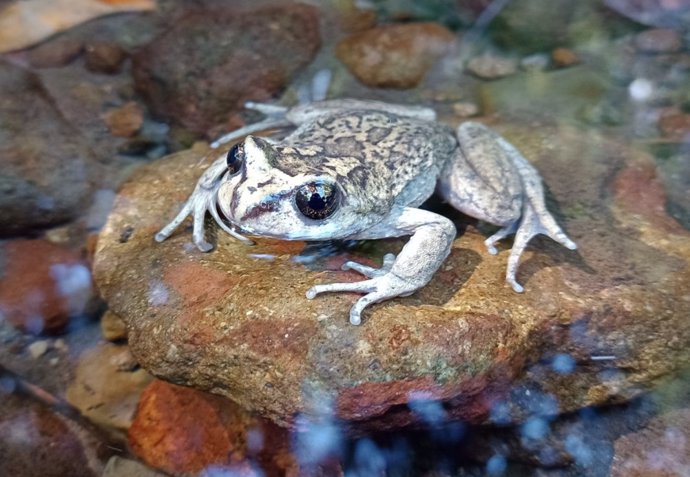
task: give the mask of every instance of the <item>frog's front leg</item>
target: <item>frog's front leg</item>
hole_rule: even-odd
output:
[[[307,298],[312,299],[319,293],[340,291],[365,293],[350,310],[350,322],[355,325],[360,324],[362,310],[372,304],[396,297],[409,295],[427,284],[450,252],[456,232],[454,225],[446,218],[428,211],[411,208],[396,209],[382,222],[352,239],[374,239],[410,235],[411,237],[398,256],[388,255],[384,258],[384,265],[380,270],[353,262],[347,262],[342,268],[356,270],[370,279],[358,282],[325,284],[312,286],[307,293]]]
[[[577,246],[562,230],[546,207],[541,178],[536,170],[513,145],[496,133],[479,123],[467,122],[459,126],[457,133],[459,148],[453,161],[443,173],[438,189],[445,199],[462,212],[493,224],[501,226],[500,230],[485,241],[489,253],[496,254],[495,243],[509,235],[516,234],[508,261],[505,279],[517,293],[525,289],[515,280],[520,258],[529,241],[536,235],[545,234],[572,251]]]
[[[194,190],[176,217],[155,235],[155,240],[161,242],[170,236],[173,232],[188,216],[192,214],[193,224],[193,242],[201,251],[206,252],[212,250],[212,245],[205,240],[204,218],[208,211],[221,228],[234,237],[248,244],[253,244],[251,240],[243,236],[232,228],[227,226],[220,217],[217,208],[217,192],[223,175],[227,171],[226,158],[223,154],[207,168],[199,179]]]

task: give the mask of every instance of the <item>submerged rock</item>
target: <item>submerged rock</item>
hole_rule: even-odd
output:
[[[194,474],[212,467],[218,472],[227,472],[231,475],[298,475],[294,470],[295,463],[289,452],[289,440],[287,432],[271,423],[252,416],[230,401],[210,394],[160,381],[154,381],[145,389],[129,434],[129,442],[135,454],[151,466],[173,474]],[[264,474],[256,470],[257,465]]]
[[[681,409],[665,413],[654,419],[643,429],[637,432],[626,435],[616,441],[610,477],[680,477],[690,475],[690,409]]]
[[[441,56],[448,51],[455,37],[447,28],[435,23],[409,23],[407,24],[385,25],[351,35],[339,43],[336,49],[337,56],[360,81],[370,86],[380,87],[409,88],[419,85],[427,72]]]
[[[0,105],[0,157],[2,161],[0,172],[0,236],[20,233],[32,228],[49,226],[74,218],[82,209],[91,190],[96,169],[95,160],[86,140],[72,128],[55,108],[36,76],[15,66],[0,61],[0,90],[2,94]]]
[[[0,404],[0,457],[0,470],[4,476],[67,476],[100,477],[103,471],[104,465],[100,459],[108,453],[105,442],[101,441],[88,430],[38,402],[2,389]],[[9,380],[4,378],[5,384]]]
[[[96,424],[115,433],[125,432],[131,425],[140,395],[152,378],[146,371],[138,367],[127,346],[103,343],[81,354],[76,370],[76,375],[66,393],[68,402],[80,410],[83,415]]]
[[[550,191],[551,207],[580,249],[574,253],[546,239],[534,240],[523,258],[518,278],[526,287],[525,294],[515,294],[503,281],[510,240],[496,257],[487,253],[482,242],[487,236],[470,227],[456,239],[452,253],[428,285],[409,297],[391,300],[370,308],[359,328],[348,324],[348,311],[359,295],[338,293],[307,300],[303,294],[315,283],[363,279],[356,272],[339,270],[342,262],[353,259],[378,263],[385,252],[397,251],[404,241],[377,241],[375,246],[320,258],[301,242],[257,238],[255,247],[245,246],[211,226],[216,249],[204,255],[192,245],[190,230],[181,229],[163,244],[154,243],[153,236],[179,209],[209,161],[199,162],[200,152],[186,151],[141,168],[123,188],[98,242],[94,268],[99,288],[113,311],[127,321],[131,349],[142,366],[162,378],[229,397],[244,407],[286,426],[327,413],[362,429],[394,428],[441,419],[460,419],[472,423],[508,423],[527,418],[539,408],[554,415],[592,405],[627,400],[653,387],[656,381],[690,362],[690,296],[690,234],[664,213],[665,198],[650,158],[600,136],[568,129],[530,125],[497,125],[538,167]],[[427,412],[431,401],[441,401],[438,412]]]
[[[267,5],[253,10],[241,11],[235,8],[218,8],[190,13],[133,56],[133,72],[138,88],[155,114],[198,134],[203,134],[213,127],[226,124],[232,116],[241,110],[246,100],[265,100],[280,91],[294,74],[311,61],[320,45],[318,10],[313,7],[297,3]]]
[[[63,331],[67,326],[70,319],[85,313],[93,304],[94,294],[91,273],[84,259],[77,253],[69,249],[45,240],[30,240],[18,239],[0,243],[0,320],[6,320],[15,327],[33,333],[46,333]]]

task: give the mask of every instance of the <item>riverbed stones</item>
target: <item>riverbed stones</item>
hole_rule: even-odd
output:
[[[298,3],[283,2],[248,10],[240,10],[231,7],[210,9],[189,13],[133,56],[133,72],[137,88],[144,97],[154,114],[196,134],[205,134],[213,127],[223,127],[240,111],[247,100],[266,100],[281,91],[292,77],[312,60],[320,45],[318,10],[314,7]]]
[[[490,230],[465,224],[459,214],[453,215],[461,231],[450,255],[428,285],[411,296],[388,301],[369,308],[360,327],[348,324],[348,311],[359,295],[339,293],[308,300],[303,295],[312,284],[363,279],[356,272],[339,270],[347,259],[379,264],[383,254],[398,251],[405,240],[383,241],[322,257],[303,242],[257,238],[255,246],[244,246],[209,223],[209,237],[217,247],[205,255],[192,246],[190,228],[183,227],[164,243],[155,243],[153,236],[179,209],[216,153],[202,162],[203,150],[182,152],[143,167],[124,185],[98,242],[93,273],[110,308],[127,322],[132,352],[143,367],[162,378],[229,397],[244,407],[286,426],[327,413],[362,430],[397,428],[427,422],[423,404],[432,400],[443,402],[443,417],[473,423],[508,423],[524,420],[536,412],[563,413],[591,405],[625,401],[654,387],[655,383],[690,362],[690,293],[690,234],[664,212],[665,197],[651,158],[620,143],[574,129],[537,124],[494,124],[535,164],[543,176],[551,209],[580,248],[572,252],[544,238],[535,239],[524,255],[518,277],[527,289],[516,295],[503,281],[510,240],[503,244],[497,257],[487,254],[483,242]]]

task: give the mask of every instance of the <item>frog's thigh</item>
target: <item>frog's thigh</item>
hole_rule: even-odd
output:
[[[435,121],[436,117],[436,112],[432,109],[419,106],[395,104],[378,101],[368,100],[344,99],[320,101],[297,106],[289,110],[286,115],[287,119],[293,124],[299,125],[313,120],[320,116],[329,115],[344,111],[360,110],[371,111],[381,111],[391,113],[400,116],[429,121]]]
[[[457,209],[466,214],[493,224],[508,227],[518,221],[521,215],[523,198],[521,178],[517,168],[500,142],[497,134],[480,124],[469,122],[461,125],[457,131],[459,146],[453,158],[442,172],[437,189],[441,196]]]

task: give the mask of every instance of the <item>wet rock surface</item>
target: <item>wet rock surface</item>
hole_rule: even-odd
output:
[[[86,142],[59,113],[42,87],[36,76],[18,67],[0,61],[0,88],[3,92],[0,104],[0,155],[3,167],[0,171],[0,237],[34,228],[53,225],[75,217],[81,209],[91,190],[98,169],[91,150]]]
[[[416,86],[423,80],[426,73],[443,54],[448,52],[455,36],[443,26],[433,23],[407,23],[409,24],[384,25],[349,36],[337,44],[336,55],[360,81],[370,86],[380,87],[409,88]]]
[[[214,127],[226,125],[232,116],[240,111],[246,100],[266,100],[281,91],[294,74],[310,62],[320,45],[318,9],[299,3],[281,3],[248,10],[240,10],[233,8],[218,8],[189,13],[135,55],[133,59],[133,72],[139,92],[146,98],[152,111],[158,116],[198,134],[204,134]]]
[[[130,426],[142,391],[153,378],[145,370],[140,368],[132,356],[127,346],[103,343],[85,352],[80,356],[74,380],[66,391],[67,401],[81,411],[82,415],[103,428],[116,432],[126,431]]]
[[[98,456],[105,450],[83,430],[70,421],[42,406],[23,397],[5,394],[3,389],[0,393],[0,446],[0,474],[6,476],[18,476],[39,475],[49,477],[60,477],[68,475],[77,475],[87,477],[99,477],[104,469]]]
[[[680,477],[690,475],[690,409],[681,409],[665,413],[654,419],[643,430],[623,436],[615,442],[615,453],[611,470],[611,477]]]
[[[574,129],[500,124],[496,126],[537,165],[550,191],[548,195],[561,222],[580,248],[572,253],[545,239],[535,240],[523,260],[518,278],[526,285],[526,293],[518,295],[502,283],[509,242],[496,258],[485,253],[484,236],[471,227],[456,239],[453,252],[428,286],[409,297],[373,306],[361,327],[349,326],[346,315],[357,295],[337,294],[306,300],[303,293],[314,283],[362,279],[357,273],[338,270],[343,261],[354,259],[377,262],[385,252],[398,250],[402,241],[381,241],[371,250],[361,249],[302,264],[310,254],[304,243],[261,239],[250,249],[215,231],[216,251],[203,255],[192,246],[189,230],[181,230],[163,244],[154,243],[153,234],[175,214],[208,161],[199,166],[200,151],[179,153],[144,168],[124,186],[97,245],[95,272],[98,285],[113,311],[127,322],[132,351],[143,366],[159,377],[230,397],[244,407],[284,425],[293,425],[296,413],[317,414],[324,397],[332,400],[334,415],[363,429],[396,428],[423,421],[411,401],[440,400],[448,416],[472,423],[507,423],[529,418],[545,395],[557,414],[590,405],[624,401],[642,393],[689,361],[690,330],[684,320],[690,308],[687,286],[690,275],[690,234],[664,212],[664,194],[649,157],[594,134],[583,135]]]
[[[209,467],[236,475],[256,475],[256,466],[268,476],[294,475],[294,462],[289,452],[289,441],[287,432],[246,412],[233,403],[221,397],[156,380],[145,389],[132,427],[129,432],[129,442],[136,455],[151,466],[174,474],[185,473],[195,474]]]

